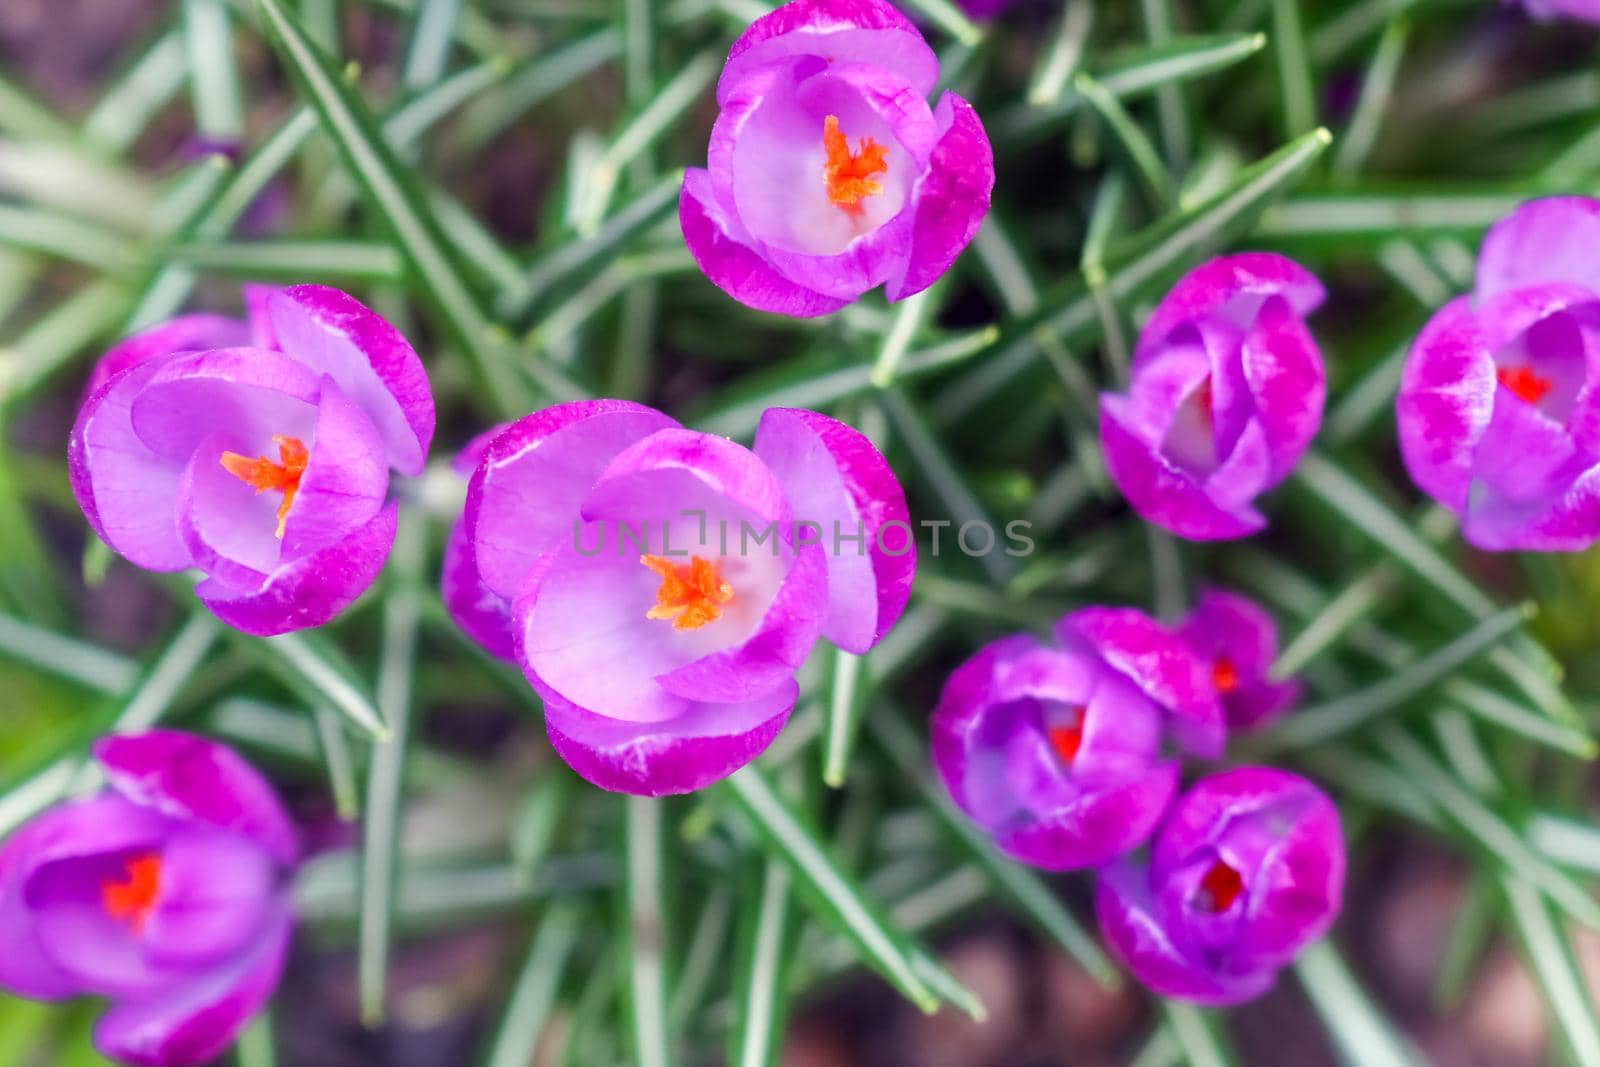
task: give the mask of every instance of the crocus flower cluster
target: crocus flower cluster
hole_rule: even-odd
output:
[[[1464,539],[1483,549],[1579,550],[1600,539],[1600,381],[1594,373],[1600,353],[1600,200],[1570,196],[1530,201],[1490,229],[1480,251],[1474,292],[1445,304],[1428,322],[1409,353],[1396,406],[1404,462],[1416,485],[1460,516]]]
[[[1209,589],[1175,632],[1134,609],[1093,607],[1073,612],[1058,622],[1050,644],[1027,635],[1004,638],[980,650],[949,677],[933,717],[930,736],[934,764],[956,804],[991,836],[1002,852],[1048,870],[1100,868],[1099,913],[1107,940],[1133,973],[1158,993],[1209,1003],[1246,999],[1269,987],[1277,970],[1330,925],[1339,908],[1344,859],[1337,815],[1328,799],[1303,778],[1269,768],[1245,768],[1201,781],[1177,801],[1180,751],[1212,759],[1222,754],[1227,729],[1253,730],[1288,710],[1299,688],[1268,676],[1278,640],[1274,624],[1259,606],[1237,594]],[[1154,841],[1149,864],[1133,859],[1145,842]]]
[[[796,671],[821,635],[850,652],[865,652],[885,636],[907,604],[916,561],[904,495],[885,459],[861,433],[825,415],[791,408],[766,411],[751,449],[714,435],[687,430],[657,410],[617,399],[566,403],[530,414],[469,447],[465,459],[474,462],[463,521],[453,535],[442,593],[456,620],[492,653],[515,657],[544,702],[547,731],[556,750],[581,776],[606,789],[648,795],[687,792],[724,777],[759,755],[781,730],[797,698]]]
[[[104,737],[93,750],[106,784],[98,794],[51,807],[11,836],[0,850],[0,989],[32,999],[55,1000],[88,995],[110,1001],[94,1032],[102,1053],[126,1063],[172,1067],[208,1062],[225,1050],[274,991],[283,967],[293,927],[288,878],[299,859],[297,833],[269,784],[233,751],[198,736],[166,731]]]
[[[711,134],[707,168],[687,171],[680,200],[680,223],[689,248],[708,279],[739,301],[759,310],[795,316],[817,316],[838,310],[881,284],[891,302],[921,292],[946,272],[976,232],[989,207],[994,175],[991,147],[976,113],[963,98],[946,91],[933,108],[926,102],[939,76],[938,60],[915,26],[886,0],[795,0],[756,20],[733,45],[716,90],[719,113]]]
[[[396,532],[396,505],[387,501],[391,468],[409,476],[422,473],[434,427],[434,406],[426,372],[412,347],[389,323],[340,290],[308,285],[279,290],[250,287],[248,322],[209,315],[184,315],[127,339],[107,354],[96,368],[69,443],[72,488],[90,524],[109,546],[140,567],[161,572],[196,568],[206,576],[196,587],[197,596],[218,618],[247,633],[269,635],[323,624],[358,597],[380,572]]]
[[[1196,540],[1234,539],[1256,532],[1266,524],[1252,501],[1288,476],[1320,426],[1326,387],[1322,358],[1304,320],[1323,300],[1325,290],[1314,276],[1288,258],[1269,253],[1244,253],[1216,258],[1191,271],[1168,292],[1142,330],[1133,359],[1129,392],[1101,396],[1101,440],[1109,476],[1141,517],[1180,536]]]

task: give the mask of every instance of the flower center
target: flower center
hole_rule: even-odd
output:
[[[882,193],[882,184],[873,177],[887,172],[887,147],[878,144],[870,137],[859,138],[857,151],[851,152],[847,136],[841,131],[837,116],[828,115],[825,120],[823,142],[826,155],[824,170],[828,196],[832,202],[852,214],[859,214],[862,209],[860,202],[866,197]]]
[[[687,564],[677,564],[661,556],[641,555],[641,562],[661,577],[656,603],[646,614],[650,619],[671,619],[676,630],[696,629],[722,617],[722,606],[734,600],[734,589],[722,578],[718,564],[696,554]]]
[[[137,934],[142,931],[154,907],[161,883],[161,860],[157,853],[144,853],[127,860],[124,880],[103,880],[101,887],[103,909],[112,919],[128,924]]]
[[[1496,375],[1499,383],[1514,395],[1528,404],[1538,404],[1552,389],[1552,380],[1537,374],[1528,364],[1519,366],[1498,368]]]
[[[286,519],[307,466],[309,455],[303,443],[296,437],[275,434],[272,440],[279,448],[280,462],[276,463],[263,456],[251,458],[230,451],[222,453],[221,464],[228,472],[255,489],[258,494],[270,490],[282,491],[283,498],[277,513],[276,535],[280,540],[284,537]]]
[[[1047,737],[1051,746],[1064,764],[1070,768],[1075,760],[1083,740],[1085,708],[1080,705],[1068,707],[1069,721],[1048,727]]]
[[[1231,693],[1238,688],[1240,681],[1236,667],[1228,657],[1220,656],[1214,662],[1212,672],[1212,678],[1214,686],[1219,693],[1225,695]]]
[[[1209,913],[1219,915],[1229,910],[1243,892],[1245,886],[1239,872],[1220,859],[1214,862],[1201,881],[1196,894],[1196,905]]]

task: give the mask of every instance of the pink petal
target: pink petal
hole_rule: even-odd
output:
[[[1466,297],[1451,301],[1434,314],[1411,349],[1404,368],[1396,406],[1401,454],[1408,472],[1419,487],[1457,513],[1465,512],[1472,475],[1472,456],[1491,419],[1496,388],[1495,367]]]
[[[755,20],[733,45],[718,85],[719,105],[749,70],[786,55],[816,55],[832,63],[871,62],[900,73],[925,98],[933,89],[939,75],[939,61],[914,25],[886,0],[795,0]]]
[[[1212,314],[1221,314],[1248,330],[1266,299],[1281,295],[1295,314],[1305,317],[1321,305],[1326,292],[1316,277],[1292,260],[1274,253],[1248,252],[1213,258],[1186,274],[1167,293],[1141,331],[1135,358],[1135,371],[1150,351],[1162,345],[1176,328],[1193,319]]]
[[[1041,869],[1062,871],[1101,867],[1142,844],[1151,834],[1176,792],[1179,779],[1179,763],[1175,760],[1151,766],[1146,773],[1109,785],[1079,791],[1071,801],[1056,810],[995,834],[997,846],[1013,857]]]
[[[1600,263],[1596,263],[1595,249],[1600,246],[1600,201],[1582,196],[1558,196],[1528,201],[1490,228],[1482,244],[1478,260],[1476,295],[1480,303],[1509,290],[1548,283],[1569,283],[1600,294]]]
[[[892,303],[920,292],[944,275],[975,236],[989,210],[995,175],[992,151],[985,130],[970,103],[948,91],[940,99],[934,118],[941,135],[915,196],[915,219],[910,248],[903,272],[889,280],[885,295]]]
[[[85,389],[85,396],[92,394],[113,377],[124,370],[170,354],[240,346],[252,343],[247,326],[236,320],[214,314],[191,314],[177,317],[133,335],[119,342],[95,365]]]
[[[1266,435],[1266,443],[1271,459],[1270,484],[1275,484],[1288,475],[1319,429],[1326,393],[1325,371],[1317,344],[1300,314],[1284,298],[1267,298],[1246,338],[1241,355],[1244,375],[1254,400],[1257,416]]]

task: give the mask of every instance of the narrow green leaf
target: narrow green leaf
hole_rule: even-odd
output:
[[[1562,751],[1585,760],[1590,760],[1600,753],[1600,747],[1595,738],[1582,727],[1552,720],[1518,704],[1494,690],[1464,678],[1453,678],[1446,683],[1442,691],[1463,710],[1485,722],[1537,743]]]
[[[1303,950],[1294,965],[1297,976],[1342,1055],[1343,1061],[1351,1067],[1420,1067],[1424,1062],[1373,1004],[1330,940],[1324,939]]]
[[[1470,193],[1435,192],[1416,195],[1392,195],[1369,193],[1333,194],[1308,194],[1291,197],[1263,214],[1258,232],[1262,238],[1273,240],[1307,237],[1336,238],[1345,244],[1357,239],[1390,240],[1399,232],[1415,237],[1433,234],[1453,234],[1476,237],[1511,211],[1527,196],[1524,192]]]
[[[239,1067],[275,1067],[278,1061],[273,1029],[273,1016],[271,1011],[264,1009],[253,1019],[240,1035],[236,1047],[236,1059]]]
[[[320,703],[314,709],[312,715],[320,749],[327,769],[331,791],[335,801],[336,814],[343,820],[353,820],[359,815],[360,805],[353,756],[338,712]]]
[[[183,0],[183,29],[191,79],[193,103],[198,131],[203,137],[220,142],[236,141],[244,132],[244,119],[238,72],[235,64],[230,19],[224,0]]]
[[[669,1015],[673,1026],[681,1030],[696,1017],[714,977],[725,964],[727,936],[732,925],[734,894],[729,885],[723,880],[714,885],[706,897],[698,918],[692,927],[686,957],[673,984]]]
[[[927,1014],[938,1009],[939,998],[920,971],[917,960],[924,953],[890,924],[879,906],[839,867],[815,831],[810,828],[800,814],[787,804],[758,769],[749,765],[728,778],[716,789],[749,819],[773,851],[788,864],[798,883],[808,889],[813,909],[844,932],[856,946],[863,960],[876,968],[897,989]]]
[[[119,154],[127,150],[146,132],[150,124],[175,96],[189,76],[184,39],[176,30],[161,35],[101,96],[82,123],[82,135],[89,143],[107,154]]]
[[[581,931],[581,912],[576,904],[561,902],[552,906],[542,918],[485,1059],[485,1067],[526,1067],[533,1063]]]
[[[229,274],[259,280],[279,280],[296,283],[322,279],[396,283],[404,277],[405,263],[398,250],[385,243],[344,239],[277,239],[240,242],[179,243],[168,251],[172,259],[206,272]]]
[[[1315,75],[1311,68],[1300,10],[1301,0],[1272,0],[1273,24],[1272,40],[1277,55],[1280,93],[1286,135],[1292,137],[1311,130],[1316,124]]]
[[[403,805],[403,779],[410,729],[420,611],[417,589],[425,551],[425,533],[420,513],[414,509],[402,510],[400,524],[388,564],[391,584],[384,601],[382,641],[375,692],[388,734],[374,744],[368,774],[362,841],[358,971],[362,1023],[376,1027],[384,1018],[388,968],[394,920],[395,877],[399,866],[400,830]]]
[[[536,59],[516,71],[493,93],[474,103],[463,114],[454,147],[462,158],[471,156],[548,97],[571,85],[622,53],[622,35],[616,27],[608,27]]]
[[[535,880],[539,865],[550,852],[560,826],[570,807],[571,797],[570,779],[564,775],[551,773],[541,776],[527,795],[513,820],[510,837],[510,850],[513,865],[525,882],[531,885]]]
[[[851,753],[870,684],[863,677],[863,658],[836,648],[833,653],[832,681],[826,711],[823,781],[832,788],[840,788],[844,785]]]
[[[1458,1007],[1478,974],[1483,954],[1497,934],[1500,908],[1500,893],[1495,890],[1496,882],[1488,873],[1479,870],[1468,881],[1463,899],[1452,919],[1450,935],[1433,983],[1433,1002],[1442,1009]]]
[[[1570,937],[1565,934],[1529,879],[1507,872],[1502,877],[1511,923],[1533,976],[1540,984],[1547,1004],[1575,1064],[1579,1067],[1600,1067],[1600,1019],[1596,1018],[1595,996],[1573,953]]]
[[[20,140],[69,142],[75,137],[75,131],[55,114],[51,108],[35,99],[32,94],[4,77],[0,77],[0,129],[8,132]]]
[[[775,1067],[779,1063],[789,1005],[786,978],[795,932],[790,903],[790,870],[777,860],[769,857],[762,861],[756,890],[745,908],[745,919],[734,965],[734,1023],[730,1030],[729,1067]]]
[[[1527,820],[1525,828],[1528,839],[1541,853],[1565,867],[1586,874],[1600,874],[1600,827],[1589,821],[1583,821],[1549,813],[1535,813]]]
[[[447,67],[456,22],[462,8],[462,0],[420,0],[409,49],[404,66],[402,80],[408,90],[417,91],[433,85],[442,78]]]
[[[1237,1056],[1229,1044],[1217,1018],[1213,1013],[1183,1002],[1162,998],[1160,1005],[1168,1028],[1180,1049],[1183,1060],[1191,1067],[1237,1067]]]
[[[1069,0],[1063,10],[1056,31],[1034,70],[1027,96],[1029,104],[1036,107],[1048,107],[1057,104],[1081,61],[1092,24],[1094,10],[1089,0]]]
[[[118,653],[44,629],[0,613],[0,652],[18,661],[102,693],[121,694],[131,689],[138,675],[138,665],[132,660]]]
[[[178,694],[201,667],[221,633],[221,625],[209,613],[196,609],[163,651],[141,684],[134,690],[118,715],[110,732],[137,732],[153,727],[171,706]]]
[[[1175,185],[1165,163],[1145,134],[1117,98],[1086,72],[1080,72],[1074,79],[1074,87],[1102,117],[1121,145],[1157,204],[1164,208],[1172,208],[1176,199]]]
[[[904,5],[921,14],[931,23],[950,35],[963,45],[972,46],[982,40],[983,32],[952,0],[904,0]]]
[[[630,796],[625,798],[626,906],[624,914],[626,925],[621,941],[628,947],[625,956],[628,973],[627,999],[630,1043],[636,1067],[670,1067],[674,1061],[672,1032],[668,1024],[666,982],[664,968],[666,921],[663,911],[665,883],[662,846],[662,800],[650,797]]]
[[[314,706],[321,701],[327,702],[367,736],[376,739],[388,738],[390,731],[372,698],[350,678],[347,672],[331,660],[320,639],[308,634],[292,633],[252,642],[252,647],[260,648],[285,684],[310,697],[307,702]]]
[[[1403,16],[1390,19],[1363,79],[1360,95],[1333,163],[1333,171],[1340,176],[1354,176],[1362,170],[1376,142],[1384,116],[1388,109],[1403,58],[1410,24]]]
[[[1192,141],[1187,106],[1180,82],[1171,82],[1158,87],[1156,94],[1157,109],[1165,156],[1175,175],[1180,175],[1188,166]],[[1162,47],[1174,38],[1174,16],[1172,0],[1142,0],[1141,10],[1147,38],[1154,47]]]

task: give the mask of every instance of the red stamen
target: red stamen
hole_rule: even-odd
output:
[[[677,564],[661,556],[641,555],[641,562],[661,577],[662,581],[657,591],[657,603],[646,613],[649,619],[672,619],[677,630],[695,629],[721,618],[723,605],[733,601],[734,591],[731,585],[722,579],[716,562],[694,555],[688,564]]]
[[[852,214],[860,214],[860,200],[882,192],[882,184],[872,178],[887,171],[887,147],[878,144],[870,137],[859,138],[856,152],[850,151],[848,139],[840,129],[838,117],[829,114],[825,120],[823,142],[826,155],[824,170],[829,200]]]
[[[1076,706],[1069,709],[1072,719],[1068,722],[1051,726],[1047,730],[1047,739],[1064,764],[1070,768],[1074,762],[1083,741],[1085,707]]]
[[[1509,391],[1523,401],[1530,404],[1537,404],[1549,393],[1553,385],[1551,380],[1536,373],[1530,366],[1522,365],[1514,367],[1504,367],[1497,369],[1497,380]]]
[[[1244,891],[1244,882],[1239,872],[1220,859],[1215,861],[1202,879],[1196,897],[1196,902],[1200,908],[1213,914],[1222,914],[1228,911]]]
[[[276,537],[283,539],[286,519],[309,461],[308,451],[299,439],[291,436],[275,435],[272,440],[279,446],[280,462],[276,463],[263,456],[251,458],[230,451],[222,453],[221,464],[228,472],[254,488],[258,494],[270,490],[282,491],[283,499],[277,512]]]
[[[1226,695],[1237,689],[1240,681],[1236,667],[1228,657],[1220,656],[1214,661],[1212,673],[1213,684],[1218,693]]]
[[[101,887],[103,908],[111,918],[127,924],[137,933],[141,933],[154,907],[160,889],[161,877],[161,859],[157,853],[145,853],[132,858],[126,863],[126,877],[123,881],[105,880]]]

